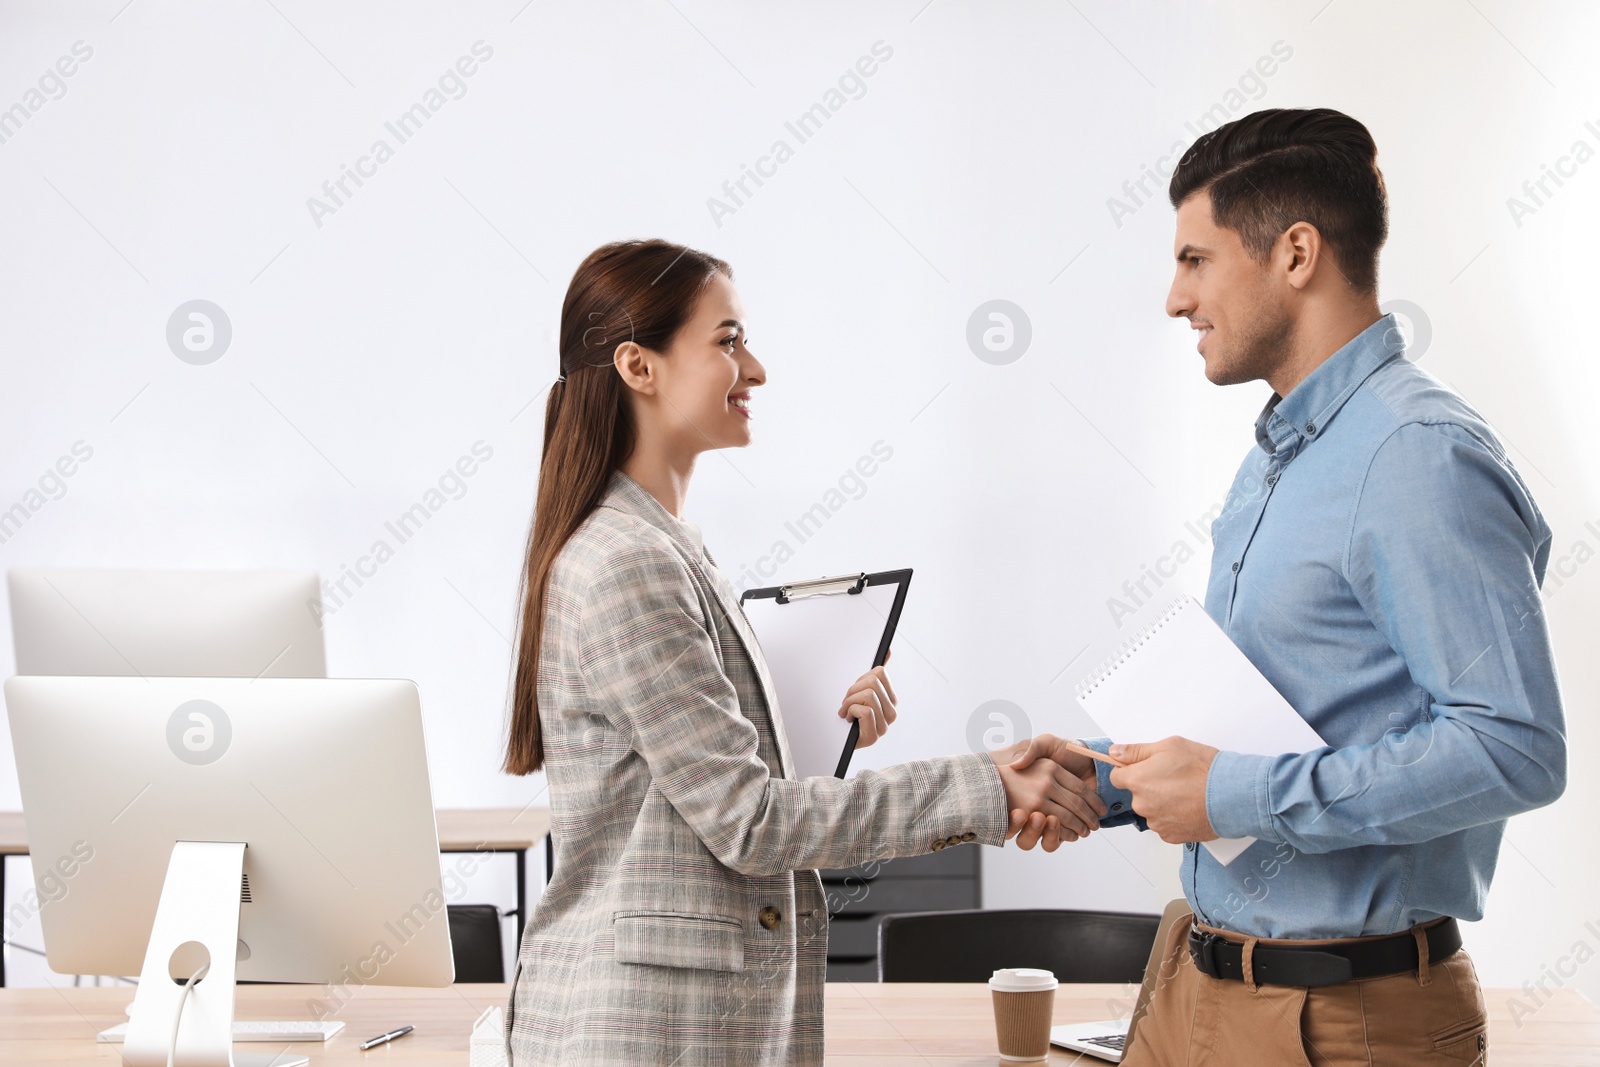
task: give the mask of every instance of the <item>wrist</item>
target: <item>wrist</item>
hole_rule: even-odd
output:
[[[1093,761],[1096,778],[1096,793],[1107,806],[1107,814],[1100,819],[1102,827],[1122,825],[1131,823],[1141,830],[1145,829],[1143,820],[1133,810],[1131,792],[1114,786],[1110,780],[1111,765],[1098,761]],[[1084,746],[1098,752],[1107,753],[1111,745],[1111,739],[1107,737],[1090,737],[1079,740]]]

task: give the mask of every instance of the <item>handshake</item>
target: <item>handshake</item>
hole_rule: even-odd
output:
[[[1092,759],[1075,743],[1045,734],[990,752],[1005,788],[1010,817],[1006,836],[1026,851],[1040,844],[1051,853],[1063,842],[1073,842],[1099,828],[1107,807],[1097,793],[1097,772]],[[1217,749],[1175,736],[1152,744],[1111,745],[1111,785],[1133,793],[1133,809],[1167,842],[1196,842],[1216,839],[1205,808],[1206,780]]]
[[[1026,851],[1042,844],[1045,851],[1054,852],[1062,842],[1073,842],[1099,828],[1107,806],[1098,795],[1095,762],[1074,742],[1045,734],[990,752],[1005,789],[1010,820],[1006,836]],[[1131,807],[1163,840],[1174,843],[1201,842],[1217,838],[1206,811],[1206,790],[1210,767],[1219,750],[1182,737],[1170,737],[1154,743],[1110,745],[1111,786],[1131,792]],[[838,710],[838,716],[860,723],[858,747],[865,748],[880,739],[897,717],[896,697],[883,665],[864,673],[852,686]]]
[[[1107,813],[1105,802],[1097,795],[1097,773],[1092,760],[1051,735],[1042,735],[990,752],[1004,786],[1010,818],[1006,835],[1025,850],[1040,844],[1051,853],[1063,842],[1073,842],[1099,828],[1099,818]]]

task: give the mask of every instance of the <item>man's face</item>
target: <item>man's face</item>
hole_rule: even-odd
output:
[[[1201,332],[1198,350],[1204,359],[1206,376],[1213,384],[1226,385],[1267,378],[1288,356],[1288,342],[1294,328],[1287,302],[1290,288],[1272,269],[1276,254],[1263,264],[1250,256],[1236,231],[1217,225],[1213,219],[1209,192],[1202,191],[1189,197],[1178,207],[1175,243],[1176,273],[1165,307],[1169,316],[1186,318]]]

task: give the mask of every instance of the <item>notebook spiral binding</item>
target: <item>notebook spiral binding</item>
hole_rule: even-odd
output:
[[[1193,601],[1186,595],[1175,600],[1154,619],[1130,637],[1091,673],[1078,683],[1076,690],[1077,699],[1081,701],[1112,675],[1142,645],[1146,642],[1163,626]]]

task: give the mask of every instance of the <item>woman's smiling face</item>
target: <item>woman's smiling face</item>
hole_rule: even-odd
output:
[[[702,291],[690,316],[674,338],[664,360],[653,360],[658,412],[669,437],[690,453],[748,445],[752,438],[750,404],[752,390],[766,381],[765,369],[746,346],[744,311],[736,288],[724,274],[715,273]]]

